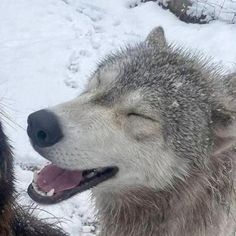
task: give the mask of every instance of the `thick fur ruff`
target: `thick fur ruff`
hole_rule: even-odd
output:
[[[98,217],[103,226],[101,236],[116,236],[120,235],[139,236],[168,236],[172,235],[179,236],[192,236],[219,235],[223,236],[228,235],[227,228],[235,227],[234,199],[233,178],[234,163],[235,153],[232,151],[222,156],[212,158],[208,166],[204,168],[199,169],[199,167],[193,166],[188,177],[183,180],[176,180],[172,186],[161,191],[143,187],[129,188],[125,189],[118,194],[109,194],[105,193],[97,198],[96,192],[94,195],[97,203]],[[228,230],[232,233],[234,231]]]

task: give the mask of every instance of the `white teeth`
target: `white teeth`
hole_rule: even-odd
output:
[[[35,191],[39,194],[43,196],[48,196],[50,197],[54,195],[55,189],[52,189],[48,192],[44,192],[39,189],[36,183],[38,178],[39,174],[40,171],[34,171],[33,176],[33,180],[32,184]]]
[[[42,168],[37,171],[38,174],[46,167],[52,163],[48,162],[46,164],[41,167]]]
[[[50,197],[53,196],[53,195],[55,191],[55,189],[51,189],[50,191],[45,194]]]
[[[90,178],[94,176],[95,174],[95,172],[93,172],[89,173],[87,176],[86,174],[86,178]]]
[[[36,171],[34,171],[33,176],[33,181],[35,184],[38,178],[38,172]]]
[[[43,192],[38,189],[37,185],[33,182],[32,184],[35,191],[39,194],[43,196],[47,196],[46,193]]]
[[[87,178],[91,178],[100,173],[104,172],[105,168],[101,167],[100,167],[96,169],[95,169],[91,172],[84,176]]]
[[[32,184],[35,190],[36,188],[37,190],[37,186],[35,182],[32,182]]]
[[[40,167],[42,168],[37,171],[38,174],[46,167],[44,166],[42,167]]]
[[[54,195],[55,189],[52,189],[48,192],[43,192],[40,190],[35,182],[32,182],[33,187],[36,192],[40,195],[42,196],[46,196],[50,197]]]

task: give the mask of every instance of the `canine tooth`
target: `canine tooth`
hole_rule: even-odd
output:
[[[51,189],[50,191],[46,193],[46,195],[51,197],[51,195],[52,197],[55,191],[55,189]]]
[[[35,191],[39,194],[43,196],[47,196],[45,192],[40,191],[39,189],[35,189]]]
[[[46,193],[41,191],[37,188],[33,189],[39,194],[43,196],[47,196]]]

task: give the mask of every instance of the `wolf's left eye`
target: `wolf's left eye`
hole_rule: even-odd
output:
[[[156,121],[150,117],[147,116],[139,113],[131,112],[126,115],[129,117],[136,117],[145,119],[153,121]]]
[[[131,112],[127,114],[128,117],[133,116],[141,116],[137,113]]]

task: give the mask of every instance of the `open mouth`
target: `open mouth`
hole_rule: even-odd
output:
[[[82,192],[91,188],[115,176],[118,171],[118,167],[107,167],[85,170],[77,170],[73,171],[60,168],[53,164],[49,164],[39,171],[35,172],[33,182],[29,185],[28,189],[28,193],[31,198],[35,201],[42,204],[52,204],[60,202],[69,198],[78,193]]]

